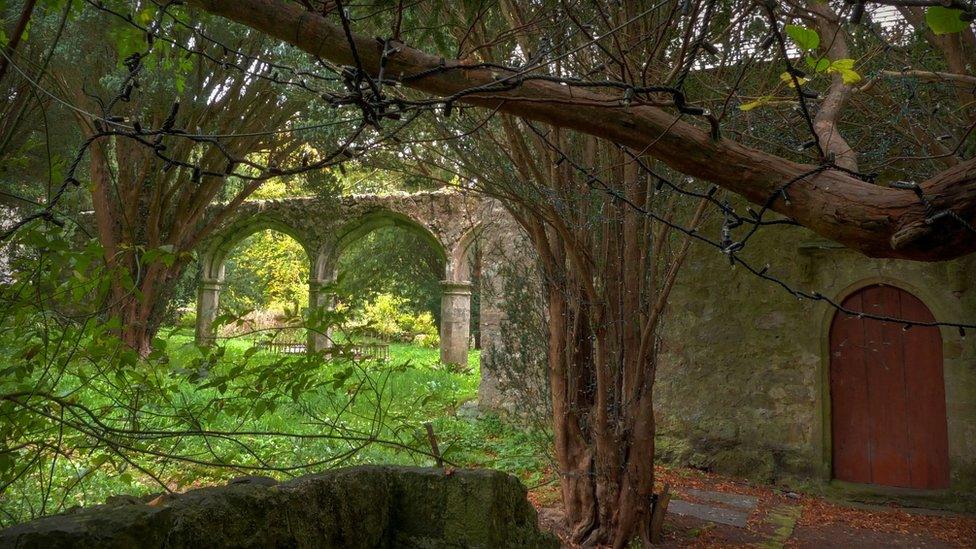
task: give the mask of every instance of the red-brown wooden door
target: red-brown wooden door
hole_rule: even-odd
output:
[[[937,328],[915,326],[906,331],[901,324],[880,321],[837,313],[833,320],[830,335],[830,379],[833,468],[834,478],[852,482],[924,489],[945,488],[949,486],[948,446],[941,335]],[[934,317],[925,305],[913,295],[896,287],[877,285],[861,289],[844,300],[843,306],[850,310],[916,321],[933,321]]]

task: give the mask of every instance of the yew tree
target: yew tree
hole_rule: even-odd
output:
[[[733,229],[744,224],[747,234],[769,224],[795,223],[869,256],[925,261],[947,260],[976,251],[976,109],[972,5],[956,0],[863,2],[682,0],[568,3],[557,0],[437,3],[258,0],[187,0],[172,17],[169,4],[134,4],[165,11],[161,19],[122,16],[138,37],[174,37],[191,51],[166,53],[185,82],[150,102],[116,100],[149,59],[116,49],[104,57],[129,60],[93,105],[77,83],[75,101],[93,111],[111,103],[100,119],[78,116],[90,140],[93,203],[108,264],[122,266],[116,307],[132,328],[131,345],[145,346],[153,296],[178,272],[180,257],[209,231],[204,212],[225,186],[234,160],[266,155],[253,169],[265,178],[297,144],[266,130],[286,124],[289,114],[330,103],[358,112],[363,126],[390,127],[413,112],[436,110],[442,121],[420,135],[450,146],[420,152],[464,182],[500,198],[528,234],[540,258],[549,316],[549,373],[562,498],[575,541],[624,547],[638,534],[649,542],[654,483],[653,387],[659,326],[671,287],[693,239],[713,244],[734,261],[748,238]],[[257,78],[270,72],[265,58],[296,53],[281,42],[305,52],[308,63],[334,73],[342,80],[343,95],[287,96],[277,78]],[[220,17],[245,25],[220,31],[241,34],[241,47],[206,40],[199,29],[212,33]],[[164,248],[178,259],[143,272],[138,254]],[[726,218],[719,238],[705,238],[697,230],[710,213]],[[724,204],[724,192],[754,204],[752,214],[737,213]],[[258,177],[229,196],[231,206],[248,196]],[[235,136],[232,141],[187,138],[186,133]],[[146,144],[135,122],[161,131]],[[219,60],[240,55],[245,55],[225,72]],[[178,110],[162,97],[181,96]],[[126,280],[139,280],[137,300]]]
[[[971,7],[959,2],[732,2],[697,1],[568,3],[502,1],[488,5],[461,3],[442,11],[426,3],[345,7],[339,2],[190,0],[189,5],[238,21],[354,72],[405,86],[404,99],[436,101],[446,117],[460,108],[479,107],[485,120],[469,130],[486,145],[458,161],[460,173],[503,199],[530,236],[542,261],[549,311],[549,362],[557,452],[566,513],[576,541],[624,546],[639,532],[646,538],[653,488],[653,390],[655,327],[686,244],[703,213],[694,206],[669,210],[653,198],[659,186],[682,190],[669,177],[680,174],[715,185],[754,203],[758,214],[735,221],[763,225],[773,211],[778,222],[795,223],[870,256],[937,262],[976,250],[976,161],[973,157],[973,59],[976,54]],[[892,118],[892,105],[906,81],[917,88],[905,101],[920,111]],[[734,259],[738,244],[727,231],[719,244]],[[423,30],[446,25],[449,31],[431,42]],[[410,37],[434,45],[425,50],[410,46]],[[701,205],[714,203],[714,190],[700,195]],[[478,160],[495,157],[495,169]],[[775,131],[754,128],[763,121]]]
[[[121,341],[143,354],[148,353],[174,284],[192,260],[195,248],[268,178],[285,177],[327,161],[349,126],[305,123],[306,129],[295,129],[300,108],[307,119],[321,120],[328,106],[309,102],[331,89],[334,78],[304,72],[314,61],[298,57],[271,37],[239,25],[220,25],[220,20],[204,13],[174,14],[175,7],[155,2],[101,2],[97,4],[49,2],[23,7],[31,22],[30,37],[11,52],[4,79],[19,91],[9,108],[15,113],[20,101],[38,97],[49,116],[60,124],[43,136],[37,115],[27,127],[56,145],[60,133],[78,136],[72,147],[54,146],[55,153],[67,150],[58,168],[66,182],[55,199],[47,198],[45,211],[64,211],[64,197],[76,187],[84,187],[90,213],[78,220],[96,238],[103,251],[108,284],[103,315],[117,325]],[[29,56],[33,50],[49,51],[43,73]]]
[[[787,181],[798,180],[792,187],[791,200],[774,203],[771,208],[822,235],[872,256],[931,261],[949,259],[971,252],[976,244],[970,229],[950,215],[931,221],[931,211],[949,211],[971,224],[974,214],[973,180],[976,161],[966,159],[917,183],[923,195],[930,197],[927,207],[913,190],[875,185],[842,170],[823,170],[812,174],[816,164],[804,163],[748,146],[689,121],[673,110],[674,101],[627,101],[627,89],[613,92],[589,85],[574,86],[533,76],[531,70],[521,69],[514,74],[464,59],[449,60],[399,42],[384,56],[384,41],[343,30],[331,1],[321,10],[308,10],[311,4],[281,0],[191,0],[188,4],[258,29],[322,58],[378,75],[382,63],[387,78],[408,79],[404,84],[425,93],[579,131],[646,152],[680,172],[707,180],[762,205]],[[975,39],[965,11],[948,9],[959,24],[915,29],[947,58],[958,55],[964,62],[972,59]],[[972,119],[966,91],[972,74],[922,70],[924,78],[939,79],[942,72],[952,85],[959,85],[962,115]],[[784,16],[795,8],[788,3],[735,4],[743,10],[774,8],[770,21],[782,36]],[[685,13],[702,14],[711,2],[676,2],[661,5],[676,17]],[[685,25],[687,36],[698,38],[699,19]],[[620,31],[606,32],[607,36],[595,35],[594,44],[611,41]],[[612,2],[601,9],[604,14],[621,13]],[[722,29],[707,29],[709,40],[721,35]],[[685,47],[685,58],[703,47]],[[650,58],[642,62],[653,65],[658,59]],[[897,0],[882,3],[899,5]],[[810,9],[809,18],[818,18]]]

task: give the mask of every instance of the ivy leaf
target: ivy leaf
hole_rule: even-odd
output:
[[[153,19],[154,15],[154,10],[147,8],[140,11],[137,16],[137,20],[141,25],[145,26],[151,23]]]
[[[854,64],[854,60],[849,58],[844,58],[835,60],[830,63],[830,69],[839,72],[845,70],[853,70]]]
[[[797,45],[802,51],[811,51],[816,49],[820,43],[820,38],[818,34],[815,30],[796,25],[786,25],[785,29],[788,35]]]
[[[962,32],[970,24],[962,19],[963,11],[958,9],[952,9],[941,6],[931,6],[926,11],[925,18],[926,22],[932,31],[938,35]]]
[[[855,84],[861,80],[861,76],[856,72],[852,70],[848,70],[844,71],[841,71],[842,79],[843,83],[849,85]]]
[[[739,109],[742,111],[749,111],[762,106],[769,102],[773,98],[770,96],[762,96],[757,99],[753,101],[739,105]]]

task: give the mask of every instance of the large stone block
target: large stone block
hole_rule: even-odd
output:
[[[407,547],[443,548],[558,547],[556,539],[538,530],[536,511],[526,499],[526,490],[515,477],[493,470],[459,470],[448,473],[438,469],[385,466],[362,466],[302,477],[280,484],[272,482],[244,482],[163,496],[149,503],[123,501],[32,521],[0,531],[0,546],[34,548],[99,547],[339,547],[346,548]]]

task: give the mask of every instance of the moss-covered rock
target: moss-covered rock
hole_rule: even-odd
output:
[[[535,511],[526,498],[526,490],[516,478],[500,472],[487,470],[459,470],[448,473],[443,470],[386,466],[363,466],[303,477],[285,483],[243,482],[158,498],[150,503],[122,503],[118,501],[69,514],[53,516],[22,524],[0,532],[0,547],[282,547],[472,547],[557,547],[555,539],[539,531]]]

